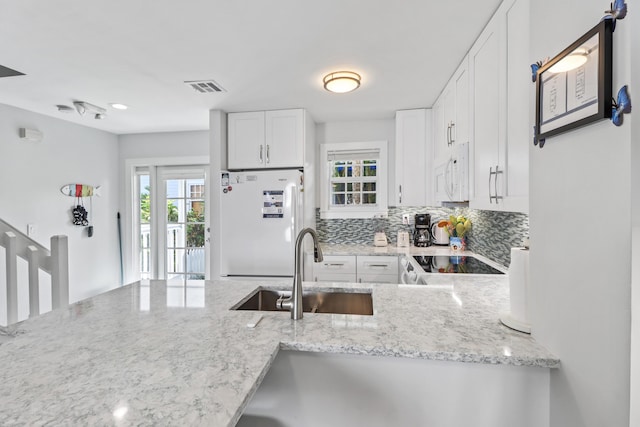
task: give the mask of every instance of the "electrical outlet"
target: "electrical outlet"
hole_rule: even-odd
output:
[[[408,214],[403,214],[402,217],[402,224],[405,225],[409,225],[410,223],[410,215]]]

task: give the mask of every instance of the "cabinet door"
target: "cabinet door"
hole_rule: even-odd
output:
[[[469,84],[468,59],[466,56],[465,58],[455,73],[453,81],[455,89],[455,108],[454,127],[452,131],[454,141],[458,143],[469,142]]]
[[[531,83],[530,76],[521,70],[526,70],[530,63],[529,52],[529,0],[517,0],[507,11],[506,17],[507,29],[507,102],[506,116],[507,134],[505,151],[506,159],[506,182],[504,208],[509,211],[528,212],[529,178],[529,148],[531,143],[532,125],[530,119],[529,106],[535,102],[535,85]]]
[[[260,168],[264,167],[264,163],[266,156],[264,144],[265,138],[265,112],[245,112],[241,113],[228,113],[228,169],[245,169]]]
[[[434,104],[432,109],[433,119],[433,147],[434,145],[433,166],[436,167],[445,162],[449,157],[449,151],[447,141],[447,124],[445,123],[444,108],[444,99],[442,95]]]
[[[490,175],[490,171],[494,171],[499,164],[500,128],[501,69],[500,38],[498,20],[494,16],[472,48],[469,55],[470,70],[472,78],[473,134],[473,146],[474,178],[472,200],[471,207],[485,209],[495,209],[495,201],[490,199],[490,195],[494,195],[498,184],[495,182],[496,175]]]
[[[269,168],[300,167],[304,167],[304,113],[302,109],[295,109],[293,110],[283,110],[269,111],[265,112],[265,127],[266,131],[265,144],[265,167]]]
[[[423,109],[396,111],[396,185],[395,200],[396,206],[426,206],[426,189],[427,181],[426,176],[428,168],[426,163],[427,137],[427,124],[426,120],[427,110]]]

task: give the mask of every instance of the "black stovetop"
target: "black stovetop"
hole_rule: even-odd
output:
[[[427,273],[442,273],[465,274],[504,274],[504,273],[473,257],[469,256],[414,256],[414,258]]]

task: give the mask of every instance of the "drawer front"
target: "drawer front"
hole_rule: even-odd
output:
[[[357,256],[357,268],[358,276],[362,277],[365,275],[390,275],[398,278],[398,256]]]
[[[328,282],[351,283],[356,283],[356,273],[347,274],[325,273],[319,273],[314,276],[314,281],[319,282]]]
[[[337,256],[331,255],[329,256],[324,256],[323,261],[313,264],[314,271],[314,275],[323,274],[356,274],[356,256]]]
[[[358,283],[374,283],[395,284],[399,284],[399,278],[397,275],[379,274],[358,274]]]

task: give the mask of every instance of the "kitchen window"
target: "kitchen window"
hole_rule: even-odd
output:
[[[387,141],[376,142],[325,144],[321,145],[321,158],[325,163],[322,169],[322,186],[321,195],[322,201],[321,218],[369,218],[382,215],[387,216]]]

